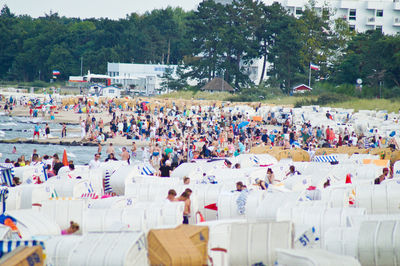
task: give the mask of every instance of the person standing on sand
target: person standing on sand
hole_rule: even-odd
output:
[[[192,192],[192,190],[188,188],[181,194],[181,196],[176,200],[181,201],[183,201],[185,205],[184,204],[183,220],[182,224],[189,224],[189,219],[191,210],[190,209],[191,202],[190,200],[190,196]]]

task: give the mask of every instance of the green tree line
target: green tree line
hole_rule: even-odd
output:
[[[196,10],[187,12],[179,8],[157,9],[140,15],[133,13],[120,20],[100,19],[85,19],[61,17],[56,13],[47,14],[36,19],[26,15],[17,16],[5,5],[0,12],[0,79],[21,81],[50,80],[52,69],[61,71],[60,80],[67,80],[69,75],[79,75],[83,60],[83,72],[106,73],[106,62],[179,64],[180,81],[169,80],[167,84],[176,84],[176,88],[184,88],[186,78],[197,80],[201,85],[215,77],[222,77],[236,88],[245,88],[259,84],[253,84],[249,78],[249,66],[256,60],[262,60],[262,70],[266,70],[269,77],[263,85],[281,89],[286,94],[295,84],[307,82],[310,62],[320,66],[320,71],[312,71],[312,81],[327,82],[333,85],[352,84],[360,77],[366,85],[372,87],[383,86],[397,91],[400,86],[400,35],[389,36],[377,31],[358,33],[351,31],[346,21],[333,18],[335,11],[327,7],[317,9],[311,0],[298,19],[291,15],[278,3],[268,6],[260,1],[248,0],[236,0],[229,4],[223,5],[210,0],[200,2]]]

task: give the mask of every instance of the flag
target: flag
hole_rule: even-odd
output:
[[[316,65],[312,63],[310,63],[310,67],[312,70],[316,70],[319,71],[320,70],[320,66]]]
[[[212,203],[214,204],[210,204],[203,207],[206,209],[208,209],[217,211],[218,209],[217,204],[216,203]]]
[[[53,70],[53,76],[58,75],[60,75],[60,71],[56,70]]]

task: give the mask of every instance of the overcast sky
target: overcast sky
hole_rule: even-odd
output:
[[[43,16],[45,13],[56,12],[61,16],[72,17],[89,18],[96,17],[94,18],[107,17],[111,19],[125,18],[127,14],[134,12],[142,14],[147,11],[155,9],[160,9],[169,6],[175,7],[179,6],[186,10],[195,9],[202,0],[120,0],[0,0],[0,4],[2,8],[5,4],[10,8],[11,12],[17,15],[27,14],[33,17]]]

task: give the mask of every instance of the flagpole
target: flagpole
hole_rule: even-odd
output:
[[[311,87],[311,61],[309,64],[309,81],[308,86]]]

